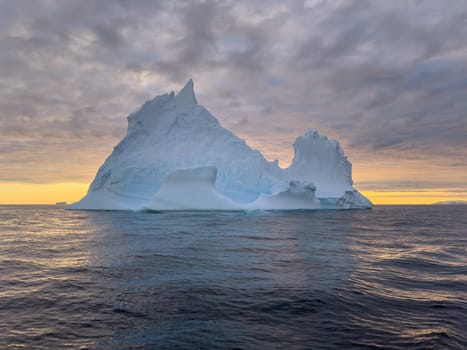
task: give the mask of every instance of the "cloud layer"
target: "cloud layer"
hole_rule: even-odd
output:
[[[180,88],[187,79],[194,78],[199,100],[227,127],[232,129],[271,159],[278,158],[286,165],[291,159],[293,139],[311,126],[340,140],[356,169],[362,183],[373,189],[390,184],[395,188],[428,188],[467,189],[467,40],[467,4],[463,1],[365,1],[172,1],[0,1],[0,181],[50,182],[57,181],[90,181],[99,165],[125,132],[127,115],[152,96]],[[387,173],[375,175],[375,164]]]

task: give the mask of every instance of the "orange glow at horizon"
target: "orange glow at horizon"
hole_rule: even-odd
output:
[[[365,191],[359,191],[364,195],[371,200],[374,205],[402,205],[407,204],[422,205],[426,205],[444,201],[467,201],[467,195],[457,195],[450,192],[440,191]]]
[[[0,182],[0,204],[52,204],[65,201],[69,204],[78,201],[86,194],[89,184],[87,183],[57,183],[39,184],[12,182]],[[376,205],[405,204],[430,204],[441,201],[460,200],[467,201],[467,195],[464,193],[454,193],[446,191],[360,191]]]
[[[75,183],[71,182],[67,183],[52,183],[40,184],[13,182],[0,182],[0,204],[54,204],[57,202],[63,202],[72,203],[82,198],[86,194],[89,184],[87,183]]]

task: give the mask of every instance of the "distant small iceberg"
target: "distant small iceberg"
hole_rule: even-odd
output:
[[[467,205],[467,201],[461,200],[457,200],[453,201],[442,201],[434,203],[432,204],[435,205]]]

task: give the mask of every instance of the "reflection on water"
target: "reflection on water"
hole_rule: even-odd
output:
[[[87,212],[66,211],[51,207],[5,207],[0,207],[0,347],[121,349],[130,348],[285,348],[291,349],[376,348],[466,348],[467,291],[467,207],[378,207],[370,211],[331,211],[256,213],[173,213]]]

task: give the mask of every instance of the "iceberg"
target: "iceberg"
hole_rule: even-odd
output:
[[[68,207],[68,209],[99,210],[237,210],[334,209],[350,209],[371,208],[371,203],[353,187],[351,165],[337,141],[329,140],[313,129],[296,139],[294,146],[295,158],[288,169],[281,169],[276,161],[270,162],[258,151],[251,148],[244,141],[222,126],[216,118],[197,102],[191,78],[179,93],[164,94],[144,103],[139,110],[129,115],[127,133],[99,169],[84,198]]]
[[[217,175],[217,169],[214,167],[198,167],[200,168],[182,169],[176,171],[165,178],[160,189],[148,205],[143,209],[152,210],[241,210],[242,207],[220,193],[215,188],[215,183]]]
[[[461,200],[452,200],[450,201],[442,201],[431,204],[433,205],[467,205],[467,201]]]
[[[244,209],[251,210],[292,210],[315,209],[320,209],[321,205],[319,200],[316,199],[315,194],[315,188],[313,184],[308,184],[297,181],[290,181],[287,189],[270,195],[266,194],[261,194],[257,200],[250,204],[246,205]]]

